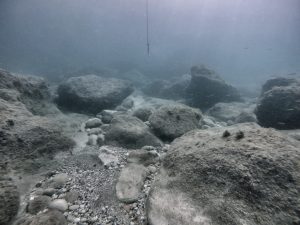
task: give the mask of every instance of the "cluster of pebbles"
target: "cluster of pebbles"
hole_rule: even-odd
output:
[[[47,173],[44,179],[38,182],[29,195],[26,196],[24,200],[25,209],[23,214],[33,216],[45,213],[50,210],[55,210],[63,214],[67,222],[63,222],[60,224],[77,225],[100,225],[105,224],[114,225],[121,224],[140,225],[147,224],[145,205],[153,181],[157,172],[159,165],[159,160],[147,167],[148,172],[138,198],[136,201],[128,203],[119,201],[116,195],[116,186],[120,173],[127,165],[127,159],[130,154],[130,150],[108,146],[102,146],[101,149],[114,155],[118,160],[108,164],[92,165],[88,161],[84,164],[78,164],[74,158],[66,158],[63,167],[59,168],[55,171]],[[163,149],[157,149],[149,148],[152,152],[156,151],[158,155]]]

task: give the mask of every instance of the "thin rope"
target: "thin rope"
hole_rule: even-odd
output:
[[[146,24],[147,40],[147,51],[149,57],[150,55],[150,50],[149,35],[149,0],[146,0]]]

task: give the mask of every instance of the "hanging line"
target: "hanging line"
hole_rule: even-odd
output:
[[[147,43],[147,51],[149,57],[150,55],[150,50],[149,35],[149,0],[146,0],[146,27]]]

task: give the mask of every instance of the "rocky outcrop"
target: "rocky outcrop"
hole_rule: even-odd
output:
[[[156,137],[152,134],[148,126],[146,125],[140,120],[138,118],[126,115],[116,115],[112,120],[110,126],[107,131],[105,136],[105,140],[106,144],[110,145],[114,145],[127,148],[140,148],[147,145],[156,146],[161,146],[161,141]]]
[[[271,127],[279,129],[300,129],[300,83],[295,82],[289,83],[292,81],[289,79],[278,79],[269,81],[264,85],[263,90],[267,90],[262,93],[256,108],[255,113],[259,122],[259,124],[265,127]]]
[[[57,102],[59,106],[63,108],[71,111],[85,113],[96,114],[100,112],[105,109],[115,108],[124,99],[133,92],[133,88],[129,82],[123,80],[111,78],[105,78],[94,75],[85,75],[87,76],[75,77],[69,78],[67,81],[59,85],[58,90],[58,95]]]
[[[16,186],[15,185],[11,180],[2,176],[1,171],[0,172],[0,221],[0,225],[9,225],[11,221],[17,214],[19,207],[19,193]]]
[[[178,225],[229,225],[236,224],[279,225],[283,224],[290,225],[299,223],[300,198],[299,200],[300,180],[299,165],[300,157],[299,142],[289,138],[274,130],[262,128],[254,124],[239,124],[231,127],[221,128],[214,128],[207,130],[194,130],[175,140],[163,160],[163,164],[157,177],[148,202],[148,217],[150,225],[165,225],[169,224]]]
[[[215,104],[219,102],[226,102],[241,101],[241,98],[237,90],[232,86],[228,84],[223,80],[213,71],[208,69],[203,66],[199,67],[195,66],[191,69],[192,80],[186,90],[188,99],[190,104],[195,107],[198,107],[202,109],[207,109],[211,107]]]
[[[202,117],[200,110],[189,107],[184,105],[179,104],[169,105],[163,106],[158,109],[150,116],[149,120],[151,127],[157,136],[167,140],[172,140],[180,136],[189,131],[194,129],[199,128],[199,123]]]

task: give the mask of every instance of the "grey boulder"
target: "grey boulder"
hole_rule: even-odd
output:
[[[112,78],[105,78],[94,75],[85,75],[87,76],[74,77],[70,78],[65,82],[59,85],[58,90],[58,95],[57,102],[59,106],[65,109],[72,111],[85,113],[96,114],[100,112],[105,109],[110,109],[115,107],[119,104],[129,95],[133,92],[132,85],[128,82],[123,80]]]
[[[147,145],[156,146],[161,146],[161,141],[155,136],[151,132],[148,126],[146,125],[140,120],[138,118],[126,115],[118,115],[113,118],[111,122],[110,126],[106,132],[105,138],[105,142],[107,145],[111,145],[128,148],[140,148]]]
[[[202,117],[202,114],[200,110],[189,107],[184,105],[178,104],[172,105],[166,105],[161,107],[153,112],[149,119],[151,127],[156,135],[161,138],[167,140],[172,140],[178,137],[191,130],[199,128],[199,123]]]
[[[299,200],[300,180],[299,164],[300,160],[300,142],[289,138],[272,129],[262,128],[254,124],[240,124],[229,127],[223,128],[213,128],[206,130],[194,130],[175,140],[163,160],[163,164],[155,181],[148,202],[148,219],[150,225],[200,225],[204,224],[215,225],[242,225],[246,224],[267,225],[279,225],[283,224],[290,225],[299,223],[300,198]]]
[[[259,124],[265,127],[271,127],[279,129],[300,129],[300,85],[292,85],[290,86],[276,86],[269,90],[263,93],[259,100],[255,111]]]
[[[20,200],[19,197],[19,193],[17,190],[17,188],[13,182],[9,179],[3,178],[5,177],[0,177],[0,225],[8,225],[17,214],[19,207]]]
[[[190,83],[186,90],[188,100],[192,107],[198,107],[202,109],[207,109],[211,107],[215,104],[219,102],[226,102],[241,101],[241,97],[236,88],[228,84],[223,80],[213,71],[208,69],[203,66],[199,67],[195,66],[191,68],[191,72],[192,78]]]

